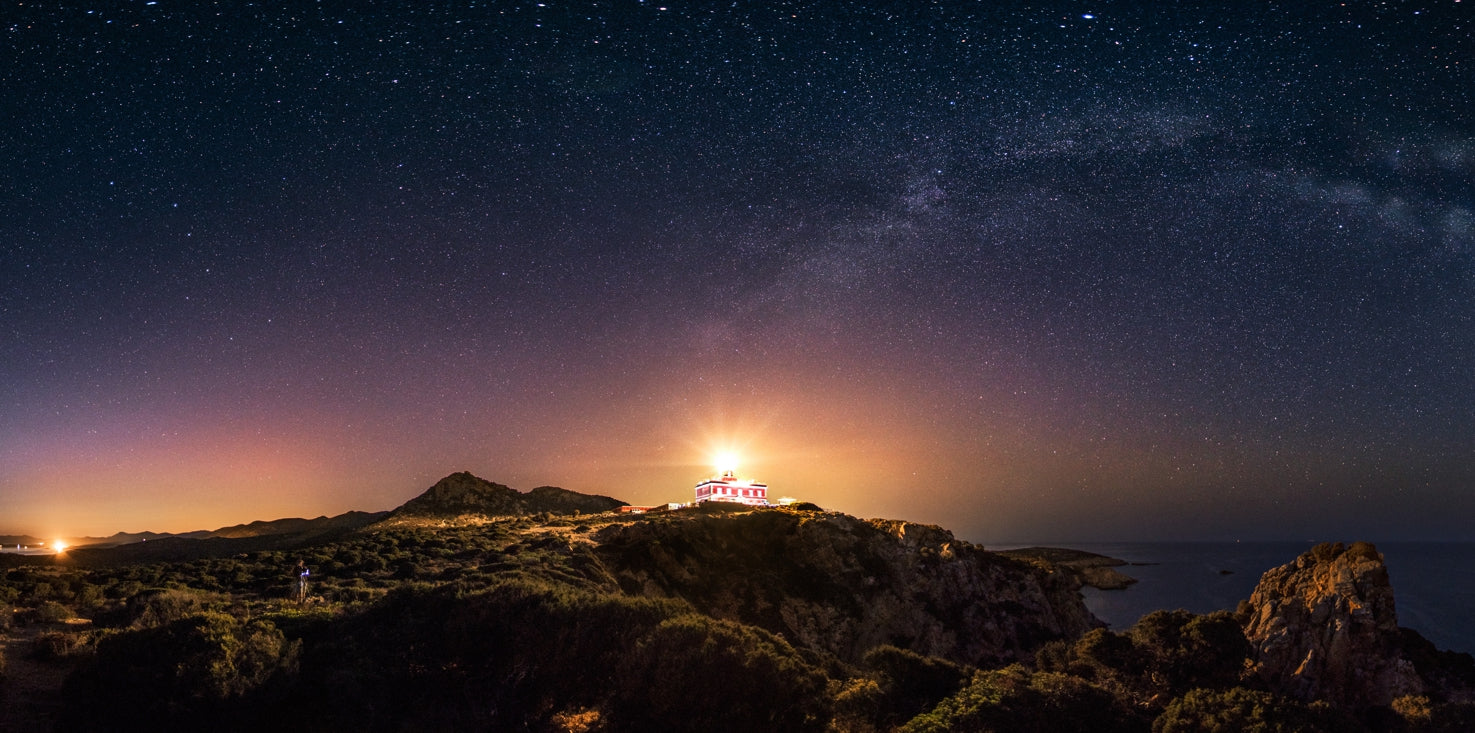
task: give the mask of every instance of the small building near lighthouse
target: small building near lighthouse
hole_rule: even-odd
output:
[[[721,475],[707,479],[695,486],[695,504],[710,501],[722,501],[757,506],[768,506],[768,485],[747,479],[737,478],[733,470],[722,470]]]

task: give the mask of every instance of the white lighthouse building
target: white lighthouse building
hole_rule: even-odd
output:
[[[695,487],[695,503],[699,504],[708,501],[723,501],[758,506],[768,506],[767,485],[750,480],[737,478],[732,469],[722,471],[720,476],[707,479]]]

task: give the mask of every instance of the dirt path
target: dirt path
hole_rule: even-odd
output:
[[[33,659],[31,654],[35,638],[51,628],[43,623],[14,628],[0,635],[0,652],[4,655],[5,665],[0,682],[0,733],[27,733],[51,731],[61,704],[60,688],[71,666],[64,662],[50,662]]]

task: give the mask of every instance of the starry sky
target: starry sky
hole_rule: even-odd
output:
[[[393,508],[458,469],[524,490],[547,484],[643,503],[688,500],[717,450],[733,450],[773,491],[853,514],[940,523],[973,542],[1217,539],[1475,539],[1475,3],[1445,0],[1382,2],[558,2],[109,2],[25,0],[0,11],[0,531],[74,535],[207,529],[254,520]]]

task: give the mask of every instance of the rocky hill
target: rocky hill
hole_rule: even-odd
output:
[[[986,666],[1027,659],[1045,642],[1076,637],[1101,624],[1086,610],[1073,577],[984,551],[935,526],[888,520],[864,520],[838,513],[765,510],[742,513],[689,510],[630,524],[613,524],[597,533],[597,554],[627,594],[684,599],[704,614],[757,626],[780,635],[797,646],[821,650],[848,661],[858,660],[870,649],[887,644],[955,662]]]
[[[1475,671],[1468,655],[1436,653],[1417,633],[1398,627],[1393,591],[1382,555],[1371,543],[1360,542],[1347,546],[1340,543],[1321,543],[1286,565],[1267,571],[1239,612],[1246,636],[1255,649],[1255,672],[1269,688],[1299,700],[1323,700],[1351,710],[1387,704],[1403,696],[1432,694],[1441,699],[1469,700]]]
[[[583,494],[549,486],[539,487],[527,493],[519,492],[507,486],[482,479],[468,472],[458,472],[445,477],[424,492],[392,512],[391,517],[456,517],[465,515],[516,516],[546,512],[557,514],[596,513],[615,510],[627,503],[605,496]]]

